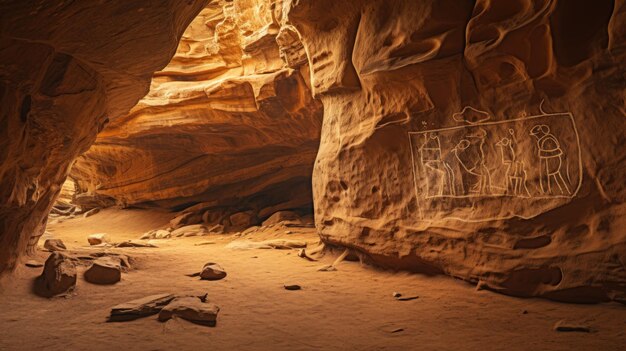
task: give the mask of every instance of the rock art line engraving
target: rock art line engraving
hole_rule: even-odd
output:
[[[568,201],[576,195],[582,183],[582,164],[579,138],[574,119],[570,112],[544,114],[502,121],[476,122],[465,125],[409,133],[416,195],[419,203],[419,215],[423,218],[427,213],[429,218],[438,217],[475,221],[502,219],[515,216],[529,218],[549,208],[553,208]],[[452,118],[456,121],[464,121],[455,114]],[[488,209],[489,206],[497,206],[500,210]]]

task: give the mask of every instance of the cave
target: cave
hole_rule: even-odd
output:
[[[122,347],[137,350],[464,350],[622,350],[626,344],[626,8],[625,0],[580,1],[552,0],[218,0],[76,1],[0,0],[0,350],[109,350]]]

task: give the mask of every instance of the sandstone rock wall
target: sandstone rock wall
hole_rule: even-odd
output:
[[[159,0],[137,2],[121,0],[101,1],[24,1],[0,1],[0,117],[0,273],[12,268],[18,255],[25,251],[30,239],[35,243],[45,227],[48,212],[64,181],[74,158],[87,149],[107,122],[127,113],[147,91],[152,73],[165,66],[175,51],[179,37],[192,19],[205,5],[207,1],[185,1]]]
[[[545,297],[576,302],[623,300],[626,289],[625,176],[626,172],[625,61],[626,6],[624,1],[485,0],[365,1],[302,0],[285,2],[285,21],[299,33],[309,58],[313,93],[324,103],[324,123],[313,178],[316,223],[323,240],[367,253],[373,260],[385,266],[452,275],[507,294]]]
[[[311,174],[318,147],[322,112],[321,103],[313,98],[308,86],[309,71],[300,39],[281,30],[278,21],[282,8],[271,1],[212,1],[191,24],[184,34],[174,58],[163,70],[155,73],[149,93],[129,114],[112,122],[102,131],[89,151],[79,158],[71,173],[84,192],[112,197],[122,204],[138,206],[154,206],[177,209],[199,202],[205,203],[204,208],[221,207],[233,212],[250,210],[265,217],[277,210],[293,208],[312,208]]]

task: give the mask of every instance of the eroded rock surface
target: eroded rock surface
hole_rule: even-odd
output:
[[[314,159],[317,151],[321,125],[322,105],[311,96],[308,84],[309,75],[307,61],[291,57],[294,50],[302,50],[302,44],[280,31],[279,19],[283,8],[272,1],[212,1],[192,23],[184,34],[175,56],[167,67],[154,75],[149,94],[123,118],[114,120],[102,131],[89,151],[79,158],[72,171],[81,191],[114,198],[122,204],[180,209],[196,202],[205,202],[206,208],[219,207],[227,209],[223,216],[212,223],[228,222],[231,214],[246,213],[230,218],[233,227],[250,226],[260,212],[267,217],[278,209],[311,208],[312,198],[310,184]],[[202,223],[202,212],[191,217],[178,220],[176,224]]]
[[[47,2],[35,1],[3,1],[0,5],[0,149],[0,273],[13,268],[18,257],[29,246],[34,247],[43,232],[49,211],[68,173],[73,160],[93,143],[97,134],[108,122],[126,114],[148,90],[152,73],[164,67],[174,53],[179,37],[192,19],[206,4],[206,0],[186,1],[173,0],[138,2],[113,0],[104,2],[100,1]]]
[[[289,26],[299,33],[309,58],[312,91],[324,104],[324,124],[313,179],[317,227],[324,241],[365,251],[375,262],[389,267],[452,275],[508,294],[584,302],[617,299],[626,292],[625,186],[623,180],[626,168],[625,65],[626,2],[622,1],[571,1],[530,0],[500,1],[305,0],[286,2]]]

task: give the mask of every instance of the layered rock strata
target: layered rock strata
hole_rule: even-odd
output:
[[[201,201],[204,211],[213,208],[227,218],[230,214],[249,211],[256,221],[257,216],[266,217],[280,209],[312,208],[311,175],[318,144],[321,125],[322,105],[311,96],[308,84],[308,66],[302,45],[292,32],[281,30],[277,15],[282,10],[269,2],[243,1],[212,1],[191,24],[183,36],[176,54],[168,66],[154,75],[149,94],[134,107],[128,115],[113,121],[101,132],[91,149],[79,158],[72,171],[72,176],[84,193],[110,197],[125,206],[153,206],[177,210]]]
[[[28,244],[34,245],[44,229],[49,211],[68,173],[74,159],[92,144],[97,134],[108,122],[126,114],[148,90],[152,74],[166,65],[174,53],[180,36],[188,24],[205,5],[206,1],[180,1],[166,0],[134,2],[116,0],[108,1],[62,1],[48,2],[29,0],[0,2],[0,130],[0,235],[0,273],[13,268],[19,254],[25,251]]]

